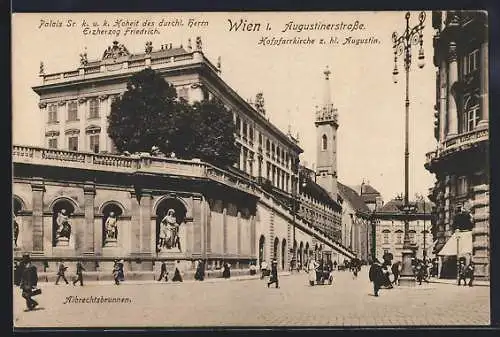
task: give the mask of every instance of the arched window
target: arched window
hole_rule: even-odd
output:
[[[474,130],[481,118],[480,113],[479,101],[476,95],[468,97],[465,102],[463,115],[462,122],[462,132],[468,132]]]
[[[322,149],[323,151],[327,150],[327,144],[328,146],[327,142],[328,143],[327,137],[328,136],[324,135],[322,137]]]
[[[265,238],[262,234],[259,240],[259,267],[260,267],[265,258],[264,254],[265,242]]]
[[[396,244],[402,244],[403,242],[403,232],[402,230],[398,230],[394,233],[396,233]]]

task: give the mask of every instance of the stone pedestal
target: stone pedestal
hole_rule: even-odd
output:
[[[117,247],[117,239],[106,239],[105,242],[104,247]]]
[[[60,238],[56,239],[56,247],[65,247],[69,246],[69,239],[65,237]]]
[[[409,287],[417,285],[416,284],[411,262],[414,255],[414,249],[410,246],[405,246],[402,252],[402,269],[399,281],[400,286],[405,286]]]

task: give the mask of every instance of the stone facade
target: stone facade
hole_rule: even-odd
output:
[[[350,251],[321,233],[310,223],[294,216],[288,207],[250,180],[199,161],[152,157],[148,154],[130,157],[15,146],[13,150],[14,171],[13,194],[14,209],[20,228],[18,244],[14,249],[14,256],[19,259],[23,252],[29,252],[41,269],[48,274],[55,273],[58,261],[65,260],[70,266],[80,260],[84,261],[85,268],[99,277],[108,277],[115,259],[125,259],[126,269],[136,277],[151,278],[159,265],[156,261],[166,260],[173,264],[175,260],[181,260],[189,272],[197,259],[204,259],[209,270],[218,270],[223,261],[228,261],[237,269],[247,269],[250,263],[277,258],[281,269],[288,269],[293,245],[290,239],[291,227],[295,226],[299,261],[320,251],[333,256],[354,257]],[[174,209],[178,228],[179,245],[171,248],[159,247],[162,220],[169,209]],[[61,209],[66,209],[72,229],[68,244],[61,245],[54,235],[57,230],[57,216]],[[105,232],[107,219],[111,210],[116,214],[117,231],[116,242],[109,246]]]
[[[429,197],[435,204],[433,230],[434,238],[437,242],[435,248],[437,254],[454,232],[453,220],[456,213],[465,209],[472,214],[474,220],[473,235],[473,256],[476,278],[489,279],[489,225],[489,172],[488,155],[489,139],[488,122],[489,118],[488,97],[488,21],[486,12],[453,11],[441,12],[433,12],[433,27],[436,31],[434,38],[434,64],[437,68],[436,76],[435,135],[438,144],[436,150],[428,153],[425,167],[436,176],[435,186],[431,189]],[[450,267],[455,268],[452,261]]]

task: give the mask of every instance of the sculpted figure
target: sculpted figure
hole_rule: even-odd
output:
[[[106,238],[109,239],[117,239],[117,220],[115,215],[114,212],[110,212],[108,218],[106,219],[105,226]]]
[[[68,215],[66,213],[66,209],[61,209],[57,217],[56,224],[57,222],[56,238],[65,238],[70,239],[71,231],[71,226],[70,224]]]
[[[175,216],[175,209],[169,209],[164,217],[161,221],[160,226],[159,242],[159,246],[160,250],[164,248],[167,249],[175,248],[176,247],[180,249],[180,243],[178,235],[179,225]]]

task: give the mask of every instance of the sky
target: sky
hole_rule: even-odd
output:
[[[271,121],[285,133],[290,125],[293,134],[299,133],[300,145],[304,151],[300,161],[310,167],[315,164],[316,142],[314,121],[316,105],[321,105],[324,91],[324,72],[326,65],[331,70],[330,87],[333,104],[338,110],[339,120],[337,157],[339,181],[347,185],[357,185],[367,181],[381,193],[386,202],[404,191],[404,105],[405,85],[402,58],[398,59],[399,81],[394,85],[392,78],[394,59],[391,36],[394,31],[401,35],[405,27],[405,12],[234,12],[228,13],[23,13],[12,14],[12,44],[13,144],[41,146],[43,125],[38,106],[38,97],[31,88],[42,83],[38,75],[41,60],[46,74],[78,69],[79,54],[86,50],[89,61],[100,59],[105,49],[115,40],[124,44],[131,53],[143,53],[145,41],[152,41],[154,49],[159,49],[162,44],[187,45],[189,38],[201,37],[205,56],[215,63],[221,57],[222,78],[243,98],[253,100],[260,90],[264,95],[266,112]],[[427,12],[423,37],[426,65],[422,70],[416,66],[417,46],[413,46],[413,62],[410,73],[409,199],[417,193],[427,195],[434,182],[434,176],[424,169],[425,153],[434,150],[436,146],[433,131],[436,69],[433,64],[431,12]],[[109,29],[120,30],[120,35],[87,35],[82,24],[84,20],[90,26],[96,21],[102,30],[104,19],[109,23]],[[125,35],[126,27],[111,27],[121,18],[121,24],[139,22],[138,30],[147,21],[152,35]],[[291,21],[296,29],[301,24],[344,24],[344,28],[336,30],[284,30]],[[295,38],[315,40],[313,44],[277,45],[258,44],[263,39],[291,39]],[[230,23],[260,23],[260,30],[254,30],[255,26],[246,25],[247,31],[230,29]],[[379,40],[374,44],[342,44],[349,38]],[[163,22],[170,22],[182,19],[183,26],[159,26]],[[418,23],[418,12],[411,12],[410,27]],[[329,43],[332,38],[337,39],[339,43]],[[328,43],[319,44],[320,39]],[[189,25],[190,21],[199,25]]]

